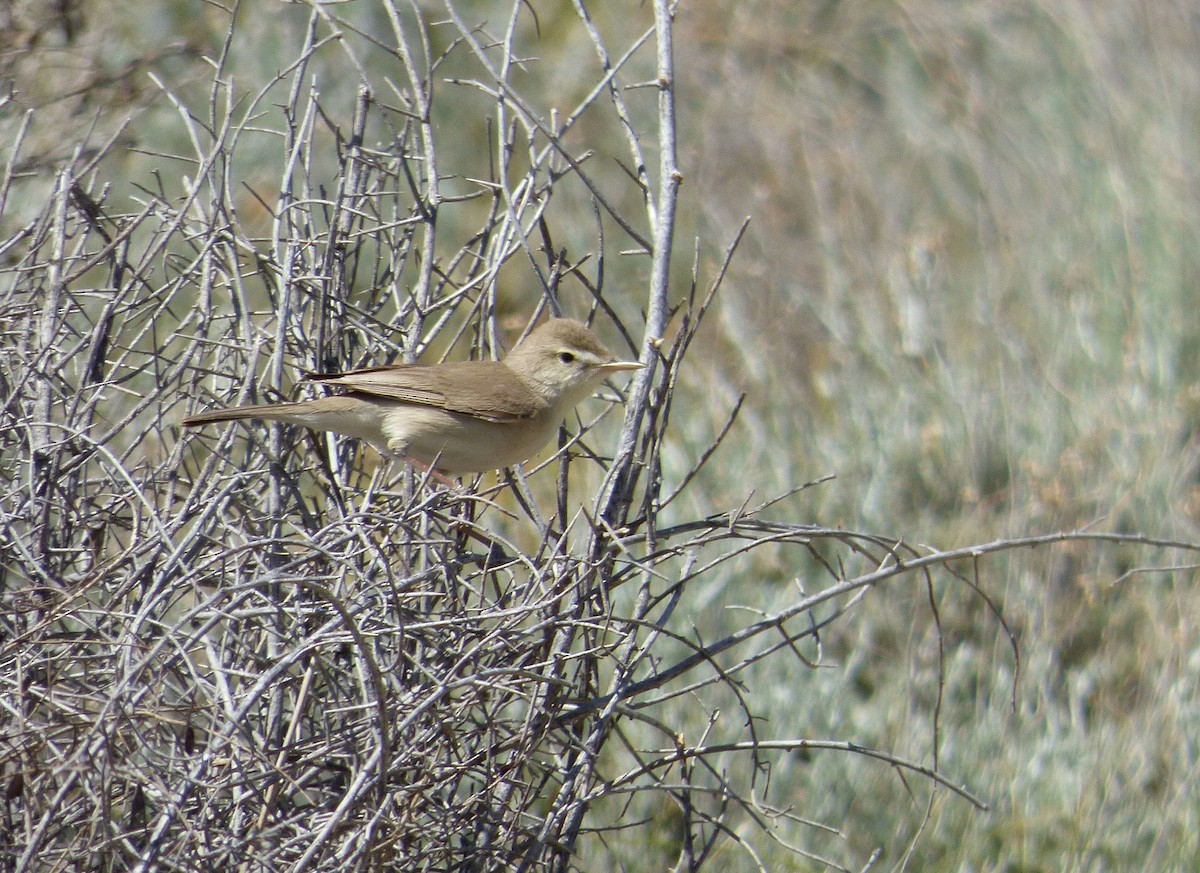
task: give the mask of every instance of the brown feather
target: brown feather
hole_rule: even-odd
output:
[[[496,361],[471,361],[432,365],[398,365],[374,367],[328,375],[305,375],[306,380],[343,388],[354,394],[438,408],[493,422],[511,422],[528,418],[548,408],[545,400],[507,366]]]

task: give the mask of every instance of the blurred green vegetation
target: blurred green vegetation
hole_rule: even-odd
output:
[[[675,407],[675,476],[717,432],[739,392],[750,395],[740,424],[690,499],[721,510],[835,472],[836,480],[802,492],[776,511],[790,520],[861,528],[943,547],[1083,525],[1195,540],[1200,499],[1196,466],[1198,327],[1195,311],[1200,201],[1194,146],[1200,123],[1200,17],[1188,2],[934,2],[915,5],[725,1],[680,5],[676,37],[684,192],[676,282],[685,291],[695,235],[703,267],[711,268],[745,216],[753,221]],[[779,760],[771,773],[773,800],[800,818],[834,824],[838,832],[780,821],[779,836],[821,857],[864,857],[882,847],[879,869],[941,871],[1185,870],[1200,867],[1198,600],[1193,569],[1121,576],[1154,561],[1148,551],[1070,547],[988,561],[978,577],[1014,632],[1021,652],[1020,678],[1006,632],[965,585],[939,582],[932,598],[919,582],[872,593],[822,641],[825,669],[775,676],[769,661],[743,678],[775,735],[852,740],[917,758],[928,754],[932,713],[940,707],[941,768],[995,805],[985,814],[944,793],[931,806],[882,763],[828,751]],[[35,195],[79,143],[101,141],[123,127],[124,159],[96,170],[128,197],[186,140],[177,113],[146,73],[202,106],[225,32],[224,15],[201,3],[145,3],[113,15],[102,3],[80,3],[73,33],[47,19],[9,30],[5,75],[17,90],[0,123],[7,149],[23,106],[37,108],[22,155],[24,197]],[[735,604],[765,610],[794,598],[810,558],[769,550],[703,584],[688,620],[703,637],[717,637]],[[307,8],[248,1],[223,71],[247,95],[267,85],[304,37]],[[592,58],[566,5],[534,3],[538,22],[522,16],[523,40],[538,47],[526,84],[544,82],[547,104],[569,109],[590,79]],[[469,123],[479,91],[445,82],[438,124],[447,164],[487,177],[488,132]],[[604,812],[654,818],[654,828],[627,830],[629,845],[606,845],[634,869],[661,869],[678,851],[670,807]],[[574,257],[595,249],[596,229],[585,194],[558,198],[550,218]],[[632,196],[616,162],[628,160],[617,125],[597,111],[571,134],[614,166],[613,197]],[[311,73],[330,102],[350,106],[357,79],[340,53],[317,53]],[[637,308],[647,262],[610,253],[606,283],[615,306]],[[647,22],[614,2],[593,10],[604,30],[624,37]],[[513,263],[501,294],[517,313],[533,305],[537,290]],[[271,195],[279,181],[247,151],[237,181]],[[822,863],[760,845],[767,869],[822,870]],[[366,2],[338,9],[384,40],[387,30]],[[732,701],[712,738],[737,738],[745,728]],[[730,870],[748,869],[746,855],[729,843],[721,852]],[[21,222],[19,201],[5,213],[4,238]],[[508,8],[478,2],[479,17],[505,18]],[[457,214],[448,211],[442,241],[451,246]]]
[[[1033,531],[1082,527],[1196,536],[1197,250],[1192,241],[1200,207],[1192,143],[1200,123],[1200,19],[1188,4],[1053,3],[806,4],[714,3],[681,18],[686,133],[682,136],[701,236],[714,244],[748,214],[754,224],[735,264],[705,382],[750,392],[751,421],[728,452],[758,459],[754,486],[763,494],[834,471],[837,481],[804,493],[801,512],[823,523],[865,527],[944,547]],[[944,770],[965,776],[997,806],[990,814],[940,800],[908,866],[920,870],[1194,869],[1200,861],[1197,833],[1197,599],[1194,570],[1117,578],[1148,561],[1148,555],[1090,549],[1037,553],[983,566],[981,579],[1017,635],[1023,661],[1012,711],[1013,658],[996,622],[962,586],[937,591],[947,678],[941,709]],[[804,735],[849,736],[899,750],[926,742],[938,642],[924,593],[893,591],[869,601],[825,648],[847,669],[751,681],[752,688],[792,685],[776,714]],[[897,787],[897,774],[847,756],[817,755],[804,767],[797,811],[844,824],[847,839],[863,850],[882,845],[885,870],[900,863],[904,835],[926,811]],[[712,486],[730,498],[744,483],[744,462],[727,456],[729,478]],[[748,603],[759,596],[730,581],[726,597]]]

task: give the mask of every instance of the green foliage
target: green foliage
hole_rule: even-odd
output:
[[[747,426],[725,456],[730,472],[755,457],[762,490],[836,472],[836,482],[805,493],[800,511],[819,521],[902,531],[910,541],[947,545],[1060,526],[1196,534],[1196,247],[1190,242],[1200,218],[1191,141],[1200,117],[1200,79],[1192,62],[1200,37],[1188,5],[972,3],[794,5],[763,3],[719,4],[684,20],[688,72],[705,82],[685,116],[704,236],[717,236],[746,213],[755,219],[723,302],[725,321],[709,377],[750,392]],[[1089,550],[984,566],[983,578],[1018,637],[1023,664],[1010,711],[1011,651],[978,602],[952,590],[938,592],[946,666],[943,765],[985,786],[997,810],[982,814],[939,803],[908,867],[923,870],[1191,869],[1197,861],[1193,773],[1200,734],[1182,712],[1194,710],[1194,616],[1199,607],[1194,571],[1116,578],[1148,561],[1146,553],[1120,555]],[[764,677],[764,683],[802,683],[801,733],[827,731],[813,715],[838,711],[840,733],[874,743],[909,735],[927,699],[933,631],[917,597],[907,609],[893,591],[862,606],[844,672]],[[856,779],[846,784],[862,806],[852,819],[866,844],[886,847],[885,869],[901,863],[896,823],[924,812],[894,788]]]

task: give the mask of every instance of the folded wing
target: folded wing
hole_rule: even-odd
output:
[[[547,402],[503,364],[492,361],[474,361],[435,365],[390,365],[326,375],[306,374],[304,379],[346,389],[350,393],[433,407],[493,422],[508,422],[528,419],[546,408]]]

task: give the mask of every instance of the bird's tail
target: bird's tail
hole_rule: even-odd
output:
[[[209,424],[236,420],[251,419],[294,421],[297,414],[301,412],[305,404],[299,403],[267,404],[251,405],[214,410],[190,416],[182,420],[181,424],[185,427],[195,427]]]

